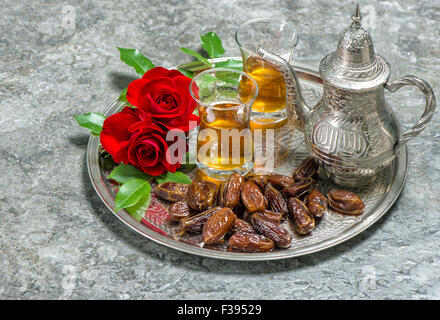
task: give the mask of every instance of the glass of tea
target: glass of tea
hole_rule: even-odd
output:
[[[297,34],[289,24],[285,22],[267,18],[261,18],[248,21],[239,26],[235,33],[235,39],[240,48],[242,54],[244,71],[248,73],[256,80],[259,87],[259,93],[252,107],[252,122],[261,122],[262,125],[270,123],[283,122],[287,118],[286,109],[286,94],[285,81],[283,75],[271,64],[260,58],[256,53],[259,47],[271,53],[277,54],[290,63],[292,52],[297,43]],[[248,83],[244,81],[241,84],[241,91],[246,95]]]
[[[258,86],[256,81],[246,73],[235,69],[219,68],[213,68],[200,73],[194,77],[190,85],[190,93],[197,103],[197,107],[200,118],[200,124],[197,136],[197,151],[196,162],[199,169],[209,176],[216,179],[224,179],[234,172],[245,174],[251,170],[254,164],[253,153],[253,144],[252,133],[250,129],[250,114],[252,105],[258,93]],[[246,94],[242,94],[240,85],[243,81],[247,82]]]

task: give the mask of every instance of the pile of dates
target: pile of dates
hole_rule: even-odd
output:
[[[232,173],[226,182],[219,185],[208,181],[198,181],[189,185],[171,182],[166,182],[157,186],[155,190],[157,197],[174,203],[169,206],[170,219],[180,225],[182,233],[202,233],[204,244],[226,244],[229,251],[252,252],[265,252],[280,248],[288,248],[292,240],[292,233],[280,225],[286,219],[291,219],[298,234],[305,235],[311,232],[316,226],[316,220],[321,218],[327,212],[327,204],[334,210],[341,213],[355,215],[362,213],[364,204],[357,194],[343,190],[332,190],[327,194],[327,198],[317,189],[316,180],[318,166],[311,156],[303,161],[291,176],[277,174],[241,176],[237,173]]]

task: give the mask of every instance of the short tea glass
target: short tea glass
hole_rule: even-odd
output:
[[[252,133],[250,129],[250,113],[252,105],[258,93],[258,86],[255,80],[244,72],[232,69],[222,68],[213,68],[205,71],[195,76],[190,85],[190,91],[192,96],[197,103],[198,112],[200,117],[200,124],[197,139],[197,151],[196,162],[199,169],[212,178],[223,180],[233,172],[244,175],[252,169],[254,163],[253,156],[253,144]],[[245,96],[240,93],[240,84],[243,80],[249,83]]]
[[[297,43],[297,34],[287,22],[266,18],[261,18],[248,21],[239,26],[235,33],[235,39],[240,48],[242,54],[244,71],[250,74],[256,81],[259,87],[259,93],[252,107],[252,121],[263,124],[272,123],[285,120],[287,116],[286,109],[286,96],[285,79],[275,66],[260,58],[256,53],[260,47],[269,52],[276,54],[280,56],[290,63],[292,53]],[[242,83],[242,91],[244,95],[247,91],[246,83]]]

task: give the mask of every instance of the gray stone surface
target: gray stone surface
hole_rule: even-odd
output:
[[[221,37],[229,55],[239,55],[232,37],[237,24],[252,18],[266,16],[286,19],[295,25],[301,35],[294,59],[316,66],[324,55],[335,49],[338,34],[347,24],[354,5],[353,1],[269,0],[241,1],[220,0],[164,1],[52,1],[0,0],[1,13],[0,28],[0,298],[65,299],[95,298],[104,299],[212,299],[243,298],[266,299],[361,299],[440,298],[440,117],[438,111],[429,127],[416,139],[409,143],[410,170],[402,195],[386,216],[364,233],[341,245],[313,255],[282,261],[251,263],[227,262],[192,256],[161,246],[132,232],[107,210],[93,190],[88,177],[85,165],[87,132],[74,123],[73,115],[90,111],[101,112],[136,75],[120,61],[116,46],[137,48],[159,65],[168,67],[190,59],[178,50],[179,45],[198,48],[200,34],[214,29]],[[430,82],[440,98],[440,0],[360,1],[361,9],[369,12],[376,50],[388,60],[392,67],[392,80],[403,74],[416,74]],[[404,127],[413,124],[421,113],[422,97],[411,89],[403,89],[390,100]],[[69,9],[74,9],[75,21],[68,25]]]

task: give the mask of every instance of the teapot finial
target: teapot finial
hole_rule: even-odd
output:
[[[357,89],[362,90],[382,85],[388,80],[390,73],[389,65],[384,59],[375,53],[372,38],[370,32],[360,24],[362,19],[359,4],[356,4],[354,11],[351,17],[352,22],[340,35],[337,50],[324,57],[320,64],[320,74],[323,79],[334,86],[343,89]]]
[[[361,27],[361,23],[362,17],[360,11],[359,3],[357,3],[354,11],[352,17],[352,27],[359,28]]]

